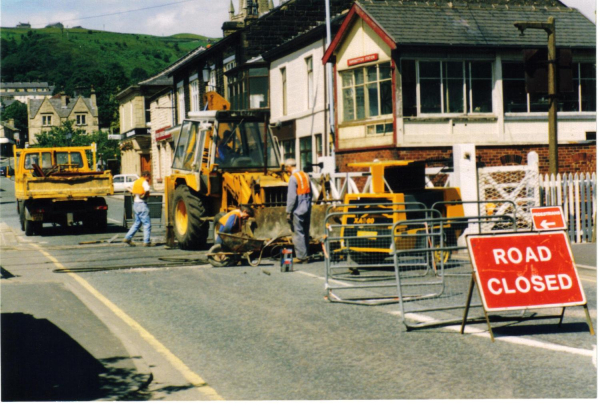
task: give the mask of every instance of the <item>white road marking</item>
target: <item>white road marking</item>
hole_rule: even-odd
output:
[[[584,265],[575,264],[576,267],[584,269],[597,270],[597,267]]]
[[[595,348],[592,350],[588,350],[543,342],[531,339],[519,337],[501,336],[495,336],[495,341],[502,341],[514,344],[560,352],[591,357],[595,365]],[[490,336],[488,331],[466,325],[465,328],[465,334],[485,338],[489,340]],[[419,322],[432,322],[439,321],[434,318],[422,315],[406,314],[405,318]],[[324,277],[318,276],[302,271],[298,271],[294,273],[297,273],[325,281]],[[457,325],[453,326],[444,326],[442,329],[454,331],[460,333],[461,326]],[[385,312],[397,316],[402,316],[399,310],[382,310]],[[350,284],[333,280],[334,283],[344,286],[353,286]]]

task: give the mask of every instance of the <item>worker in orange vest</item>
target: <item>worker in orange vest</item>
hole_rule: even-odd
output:
[[[136,245],[131,240],[140,227],[143,225],[144,242],[143,246],[147,247],[151,246],[150,236],[151,230],[151,226],[150,211],[147,202],[150,192],[150,187],[149,182],[151,178],[151,175],[149,171],[144,171],[141,178],[137,179],[130,190],[134,197],[134,202],[133,209],[135,217],[135,221],[122,242],[132,246]]]
[[[235,209],[224,215],[218,222],[218,231],[221,233],[233,234],[241,232],[243,224],[249,217],[253,217],[254,213],[251,207],[245,205],[241,205],[240,209]],[[222,240],[218,233],[215,239],[216,244],[222,244]]]
[[[284,168],[290,177],[288,187],[286,213],[287,220],[292,230],[293,234],[292,240],[294,244],[295,252],[295,257],[293,261],[296,263],[307,263],[309,260],[309,249],[312,194],[309,176],[304,172],[297,169],[295,159],[291,158],[285,161]]]

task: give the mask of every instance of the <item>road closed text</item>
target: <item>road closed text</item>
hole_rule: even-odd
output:
[[[472,236],[467,239],[476,278],[485,308],[489,310],[506,310],[511,309],[573,305],[585,303],[585,298],[573,259],[566,234],[562,231],[551,231],[542,233],[517,233],[513,234]]]
[[[558,274],[556,275],[544,275],[543,277],[539,275],[534,275],[529,278],[520,276],[515,279],[499,278],[492,278],[487,281],[487,286],[490,292],[495,295],[522,293],[529,293],[532,289],[537,292],[567,290],[573,287],[573,282],[570,276],[566,274]]]

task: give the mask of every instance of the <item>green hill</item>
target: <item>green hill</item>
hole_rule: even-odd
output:
[[[43,81],[55,85],[55,92],[63,91],[72,95],[75,91],[88,95],[92,85],[97,94],[101,127],[108,127],[115,123],[118,117],[118,108],[113,96],[128,86],[156,74],[189,52],[214,40],[196,34],[179,34],[167,37],[159,37],[150,35],[117,33],[79,28],[62,29],[58,28],[30,29],[24,28],[0,28],[1,45],[1,81],[6,82],[18,82]]]

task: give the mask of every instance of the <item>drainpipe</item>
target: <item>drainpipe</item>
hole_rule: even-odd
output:
[[[330,155],[333,159],[334,168],[337,167],[335,160],[335,125],[334,108],[333,85],[333,67],[331,62],[327,62],[326,66],[327,80],[328,105],[329,109],[329,124],[330,138],[332,141],[330,149]],[[329,0],[325,0],[326,10],[326,49],[328,49],[331,43],[331,25],[330,2]]]

